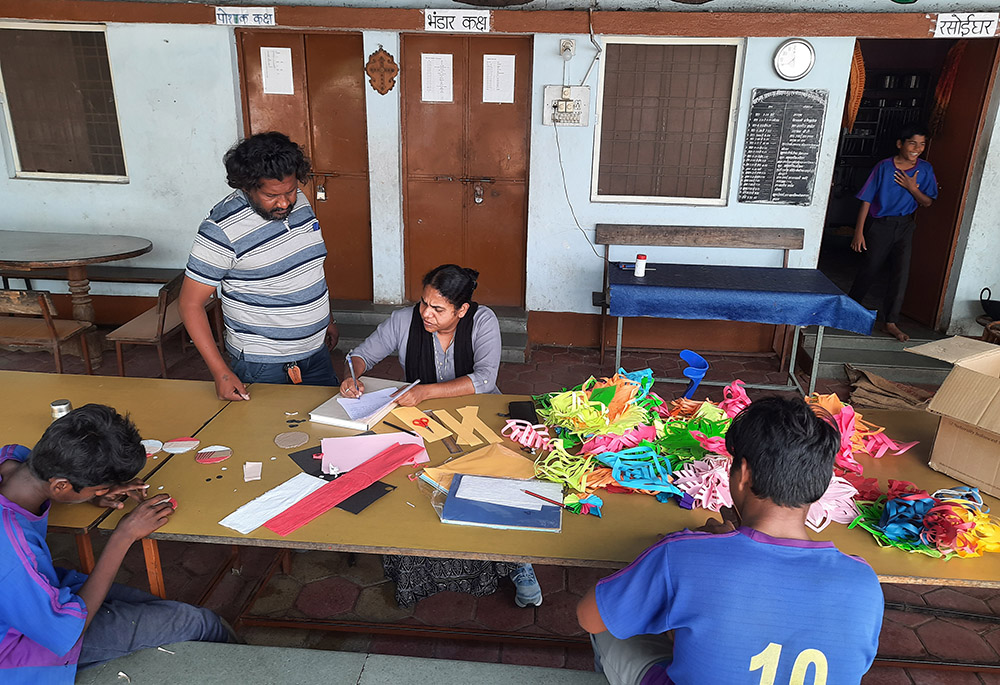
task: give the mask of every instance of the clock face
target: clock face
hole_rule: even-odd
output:
[[[803,78],[811,69],[814,63],[815,56],[812,46],[806,41],[799,39],[795,39],[784,42],[777,50],[774,59],[775,69],[779,76],[787,80],[795,80]]]

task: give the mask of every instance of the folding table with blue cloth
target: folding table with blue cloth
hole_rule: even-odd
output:
[[[609,313],[617,319],[615,369],[620,366],[623,318],[637,316],[680,319],[720,320],[819,327],[807,394],[794,375],[794,362],[798,349],[799,330],[793,337],[787,383],[783,385],[752,385],[762,389],[796,389],[809,395],[814,389],[821,353],[824,328],[831,327],[869,335],[875,320],[875,312],[864,308],[845,294],[817,269],[671,264],[656,263],[647,266],[645,276],[637,279],[630,263],[612,262],[609,266],[608,293]],[[688,379],[656,378],[666,382],[688,382]],[[708,385],[727,385],[727,381],[701,381]]]

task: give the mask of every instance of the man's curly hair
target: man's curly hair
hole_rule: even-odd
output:
[[[258,189],[262,179],[282,180],[290,175],[294,175],[301,184],[307,181],[311,166],[301,147],[292,141],[284,134],[272,131],[251,136],[239,142],[225,153],[223,160],[227,173],[227,183],[232,188],[247,191]]]

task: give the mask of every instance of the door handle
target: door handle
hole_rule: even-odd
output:
[[[454,181],[454,177],[450,176],[435,176],[433,181],[447,181],[449,182]]]

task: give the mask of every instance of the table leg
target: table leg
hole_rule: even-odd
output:
[[[75,535],[80,565],[82,573],[91,574],[95,565],[95,561],[90,533],[89,532],[79,533]]]
[[[166,598],[163,575],[158,550],[158,545],[155,539],[143,538],[142,543],[143,550],[146,563],[147,573],[151,593],[163,599]]]
[[[68,281],[72,304],[72,311],[73,319],[93,323],[95,319],[95,313],[89,293],[90,285],[86,272],[86,265],[68,267]],[[87,334],[91,364],[95,369],[101,365],[101,342],[95,329]]]
[[[613,373],[617,373],[621,363],[622,338],[623,326],[623,317],[619,316],[617,319],[616,352],[615,357],[615,365]]]
[[[820,363],[821,353],[824,331],[824,326],[818,326],[810,379],[808,391],[808,395],[812,394],[815,388]]]

